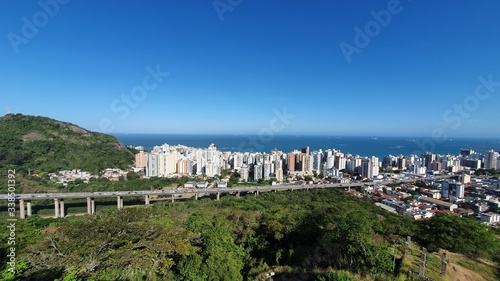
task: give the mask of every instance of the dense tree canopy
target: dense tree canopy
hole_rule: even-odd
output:
[[[296,268],[307,275],[309,280],[350,280],[353,274],[389,279],[394,278],[394,244],[402,244],[407,234],[419,237],[421,244],[430,247],[438,247],[478,256],[488,257],[499,250],[498,240],[491,229],[472,220],[457,218],[453,216],[439,216],[427,221],[417,222],[384,211],[368,200],[358,198],[337,190],[316,190],[272,193],[261,193],[259,197],[245,196],[239,199],[225,195],[220,201],[206,199],[172,203],[158,203],[149,208],[139,207],[108,211],[99,211],[96,215],[63,219],[44,219],[34,216],[20,222],[17,230],[18,240],[18,279],[29,280],[53,280],[57,278],[71,280],[263,280],[273,269],[283,267]],[[8,234],[7,229],[0,229],[0,238],[4,242]],[[4,280],[9,280],[5,270],[0,273]],[[2,249],[5,258],[6,245]],[[319,270],[325,274],[312,273]]]
[[[0,167],[10,167],[25,171],[50,172],[71,169],[81,169],[96,174],[105,168],[126,168],[133,163],[133,153],[115,138],[111,136],[85,130],[75,125],[43,117],[28,116],[19,114],[10,114],[0,118]]]
[[[427,247],[431,250],[441,248],[460,253],[473,257],[492,257],[500,248],[500,242],[493,230],[486,226],[471,219],[458,217],[459,216],[445,214],[445,215],[436,216],[430,219],[417,222],[418,228],[418,234],[417,238]]]

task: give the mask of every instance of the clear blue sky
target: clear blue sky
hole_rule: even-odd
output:
[[[304,1],[220,0],[219,14],[211,1],[70,1],[55,8],[49,5],[49,14],[35,1],[2,0],[0,35],[0,115],[10,112],[45,116],[74,123],[91,130],[113,133],[257,133],[271,130],[274,134],[299,134],[393,136],[430,136],[436,128],[451,137],[500,137],[500,84],[480,88],[481,99],[475,96],[479,76],[500,82],[500,2],[492,0],[478,1],[400,1],[399,7],[390,1]],[[127,104],[120,101],[121,97],[141,88],[145,78],[149,84],[146,97]],[[369,23],[375,19],[372,13],[388,9],[388,3],[395,6],[384,25]],[[369,44],[355,44],[356,27],[363,29],[372,27]],[[269,126],[276,113],[284,109],[295,116],[284,126],[279,122]],[[170,74],[158,84],[148,76],[147,66]],[[340,46],[342,42],[358,48],[347,60]],[[464,103],[468,105],[461,114],[453,107]]]

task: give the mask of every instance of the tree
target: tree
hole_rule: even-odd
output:
[[[183,281],[203,281],[208,279],[208,274],[202,269],[203,261],[203,257],[196,253],[191,255],[182,257],[177,267],[179,273],[178,280]]]
[[[135,172],[130,171],[130,172],[127,173],[126,177],[128,181],[135,180],[139,179],[141,177]]]
[[[233,173],[230,178],[229,181],[228,186],[230,186],[230,187],[235,185],[239,183],[240,179],[240,175],[237,173]]]
[[[20,257],[26,260],[30,266],[24,275],[27,279],[34,276],[43,279],[37,276],[42,272],[48,272],[50,277],[61,277],[62,272],[74,271],[78,273],[80,277],[87,279],[100,270],[115,267],[114,271],[126,268],[126,272],[137,272],[149,279],[167,279],[173,272],[175,264],[183,256],[189,256],[194,252],[195,248],[191,246],[191,240],[196,236],[184,228],[170,223],[168,213],[154,208],[148,209],[136,208],[110,212],[100,212],[97,216],[84,218],[78,221],[65,223],[53,233],[49,232],[42,235],[36,242],[29,245]],[[64,260],[59,259],[64,254]]]
[[[237,281],[244,280],[241,272],[248,258],[246,253],[243,248],[236,245],[230,231],[231,222],[226,219],[219,217],[208,217],[203,213],[195,213],[186,222],[189,228],[195,232],[201,232],[201,237],[200,246],[202,250],[202,255],[203,259],[202,270],[209,278],[205,280],[233,280]],[[186,260],[183,264],[183,271],[188,266],[195,269],[199,260]],[[200,276],[199,272],[195,275]]]
[[[386,242],[373,242],[374,229],[376,225],[377,221],[372,218],[366,208],[360,208],[351,202],[347,201],[343,201],[336,204],[324,214],[322,216],[319,228],[321,235],[319,240],[326,253],[317,263],[336,268],[357,271],[361,273],[389,273],[392,269],[392,257],[390,248]]]
[[[8,281],[21,280],[22,278],[22,274],[28,267],[27,263],[23,261],[17,261],[15,264],[14,269],[14,273],[12,273],[9,269],[7,263],[4,268],[0,273],[0,280]]]
[[[464,254],[471,257],[491,257],[494,253],[500,249],[500,242],[496,237],[493,231],[488,227],[473,220],[459,217],[454,215],[446,214],[442,214],[427,220],[422,220],[417,222],[418,228],[417,239],[431,251],[441,248]]]

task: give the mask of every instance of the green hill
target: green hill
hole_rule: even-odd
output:
[[[107,168],[125,168],[133,163],[133,153],[114,137],[109,135],[88,131],[76,125],[51,119],[46,117],[30,116],[19,114],[9,114],[0,118],[0,169],[7,167],[15,168],[19,171],[53,172],[63,170],[76,168],[95,173]]]

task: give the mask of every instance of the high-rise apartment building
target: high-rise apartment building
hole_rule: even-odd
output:
[[[301,171],[302,171],[304,175],[312,175],[312,169],[313,165],[312,158],[310,154],[301,154],[302,158],[302,166]]]
[[[295,171],[295,158],[296,154],[292,152],[290,152],[289,154],[288,152],[287,163],[287,168],[289,172],[291,172]]]
[[[135,167],[138,168],[145,168],[147,164],[147,154],[143,151],[141,151],[135,155]]]
[[[484,168],[487,169],[497,169],[497,160],[499,156],[499,153],[494,151],[495,150],[491,150],[487,152],[485,159]]]
[[[263,170],[262,165],[259,164],[255,164],[253,167],[253,177],[254,181],[257,181],[263,177]]]
[[[323,160],[323,154],[321,150],[320,151],[316,151],[312,153],[312,170],[318,172],[316,173],[320,173],[321,168]],[[333,164],[333,158],[332,160],[332,166]]]
[[[275,167],[276,167],[275,171],[275,175],[278,182],[282,182],[284,181],[284,177],[282,165],[282,161],[281,160],[277,160],[276,163]]]
[[[247,180],[248,182],[249,176],[249,169],[247,165],[248,164],[243,164],[239,172],[240,176],[241,179],[246,182]]]
[[[158,155],[156,154],[148,154],[147,159],[146,172],[146,176],[149,177],[157,177],[158,175]]]

